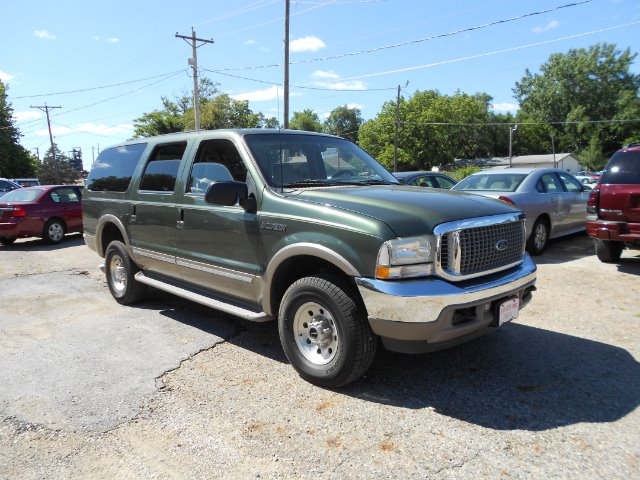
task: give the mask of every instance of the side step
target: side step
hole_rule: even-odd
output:
[[[135,280],[142,283],[172,294],[198,303],[209,307],[250,321],[259,322],[264,322],[272,320],[274,318],[264,312],[258,312],[224,302],[199,293],[166,283],[160,280],[146,276],[143,271],[135,274]]]

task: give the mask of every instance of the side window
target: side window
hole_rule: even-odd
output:
[[[452,181],[445,177],[437,177],[437,181],[439,184],[441,188],[450,189],[456,184]]]
[[[247,168],[235,146],[230,140],[208,140],[202,142],[199,148],[190,173],[189,181],[186,187],[187,193],[200,194],[204,194],[209,184],[215,181],[233,181],[246,182],[247,176]]]
[[[100,191],[123,192],[128,189],[134,171],[147,144],[145,143],[140,143],[110,148],[102,151],[94,163],[87,179],[86,188],[91,191]]]
[[[581,192],[582,188],[579,182],[572,176],[568,174],[562,173],[558,173],[558,174],[562,181],[568,192],[577,193]]]
[[[181,160],[188,143],[184,142],[167,144],[157,146],[152,153],[148,161],[141,179],[139,189],[147,191],[169,192],[173,192]]]
[[[78,202],[80,199],[77,192],[74,188],[61,188],[53,191],[50,194],[53,201],[57,203],[63,203]]]
[[[556,175],[551,173],[552,174],[546,174],[542,176],[541,181],[543,184],[547,193],[558,193],[564,191],[559,179]]]

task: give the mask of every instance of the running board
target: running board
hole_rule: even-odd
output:
[[[206,306],[250,321],[259,322],[264,322],[272,320],[274,318],[264,312],[257,312],[231,304],[173,285],[161,281],[147,276],[142,272],[135,273],[135,280],[139,282],[172,294],[198,303]]]

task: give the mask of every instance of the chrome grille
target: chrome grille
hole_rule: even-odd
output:
[[[520,215],[501,215],[494,217],[486,217],[469,221],[444,224],[436,228],[436,234],[439,240],[438,245],[438,253],[436,261],[436,269],[439,275],[454,280],[461,280],[475,277],[508,268],[522,262],[524,255],[525,235],[524,218]]]

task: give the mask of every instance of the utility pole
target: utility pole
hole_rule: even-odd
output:
[[[198,75],[197,52],[197,48],[208,43],[214,43],[213,39],[201,39],[196,37],[196,33],[192,27],[192,36],[185,36],[177,34],[176,32],[175,37],[183,39],[192,46],[192,56],[187,62],[192,66],[193,70],[194,94],[193,92],[194,102],[195,129],[200,130],[200,110],[198,88]],[[198,46],[197,42],[202,42]]]
[[[400,95],[401,87],[402,86],[398,85],[397,92],[396,112],[395,127],[394,151],[394,173],[397,172],[398,166],[398,139],[399,121],[399,117]]]
[[[47,106],[45,102],[45,106],[30,106],[30,108],[36,108],[41,110],[45,112],[47,117],[48,128],[50,139],[51,149],[53,162],[56,176],[56,180],[59,185],[60,181],[60,178],[57,160],[56,158],[54,145],[49,114],[49,109],[63,108],[60,106]]]
[[[290,0],[285,0],[285,29],[284,52],[284,128],[289,129],[289,28],[290,6]]]
[[[512,139],[513,133],[517,130],[518,126],[516,123],[512,129],[510,124],[509,127],[509,168],[512,168]]]

